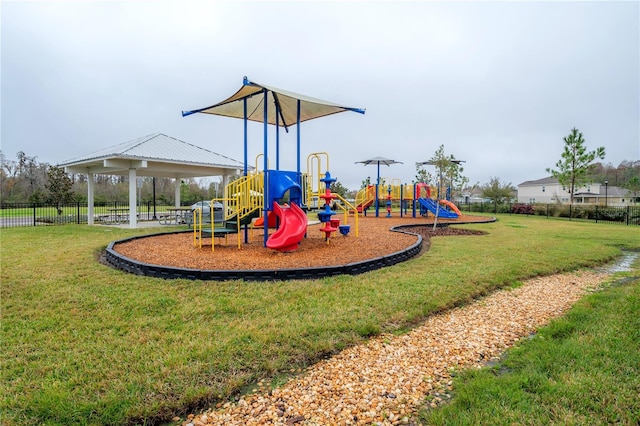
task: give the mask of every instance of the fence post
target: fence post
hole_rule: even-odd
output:
[[[77,201],[77,224],[79,224],[81,223],[80,214],[80,203],[81,202]]]
[[[598,205],[596,205],[595,208],[595,223],[598,223],[598,219],[599,215]]]
[[[33,209],[33,226],[36,226],[36,203],[32,203]]]

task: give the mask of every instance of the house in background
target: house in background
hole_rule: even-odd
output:
[[[544,204],[559,203],[570,203],[570,195],[568,188],[559,183],[557,179],[552,177],[547,177],[541,179],[530,181],[526,181],[518,185],[518,193],[517,198],[519,203],[527,203],[531,204],[536,203]],[[632,194],[626,189],[595,182],[576,189],[574,195],[573,200],[574,204],[596,204],[612,206],[624,206],[633,204]]]
[[[457,204],[471,204],[476,203],[489,202],[490,200],[482,197],[482,191],[479,187],[467,188],[458,195],[454,196],[453,200]]]

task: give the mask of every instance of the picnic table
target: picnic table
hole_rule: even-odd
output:
[[[129,216],[130,208],[112,208],[108,210],[109,214],[105,215],[99,216],[99,220],[106,224],[118,224],[125,223],[129,222]]]
[[[159,215],[159,223],[165,225],[175,225],[190,222],[191,211],[191,207],[181,207],[177,208],[171,208],[167,209],[167,213]]]

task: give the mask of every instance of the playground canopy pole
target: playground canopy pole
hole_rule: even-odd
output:
[[[265,87],[263,90],[264,96],[264,107],[263,105],[264,113],[263,123],[264,129],[264,166],[263,164],[264,176],[263,201],[264,215],[264,230],[263,243],[265,247],[269,236],[268,233],[268,207],[269,200],[268,189],[268,149],[268,104],[267,100],[268,96],[268,91]]]
[[[243,100],[244,123],[244,168],[243,173],[244,171],[244,176],[248,176],[248,165],[247,167],[248,159],[248,130],[247,107],[247,100],[245,97]]]
[[[415,218],[416,216],[416,204],[418,196],[418,194],[416,194],[416,183],[414,183],[413,186],[413,190],[412,213],[412,217]]]
[[[276,131],[276,170],[280,170],[279,163],[279,146],[280,142],[279,133],[279,106],[277,102],[276,104],[276,125],[275,123]]]
[[[300,127],[301,107],[301,103],[300,99],[297,99],[297,119],[296,123],[297,141],[297,172],[299,175],[301,171],[300,166],[300,157],[301,151],[300,146],[301,148],[300,139],[301,141],[300,132]]]
[[[244,171],[243,176],[248,176],[248,130],[247,107],[247,101],[246,97],[243,101],[243,108],[244,118],[243,122],[244,128]],[[248,243],[248,229],[246,226],[244,236],[245,244]],[[225,198],[223,205],[226,211],[227,204],[228,200]],[[225,197],[229,195],[225,194]]]
[[[378,162],[377,165],[377,176],[375,192],[375,203],[376,209],[375,218],[379,217],[379,194],[380,174],[380,162]]]

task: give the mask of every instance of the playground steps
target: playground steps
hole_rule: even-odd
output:
[[[228,220],[223,222],[222,226],[217,226],[213,228],[202,228],[202,238],[211,238],[212,232],[215,237],[220,237],[225,236],[229,234],[234,234],[238,232],[238,220]],[[240,219],[240,227],[246,225],[250,225],[253,219],[260,216],[257,210]],[[205,222],[203,219],[203,223],[211,224],[211,222]]]
[[[224,228],[235,229],[237,233],[238,226],[251,225],[253,219],[260,216],[260,211],[256,209],[240,218],[240,222],[238,225],[237,214],[224,222]]]
[[[232,216],[232,220],[229,220],[222,222],[221,226],[216,226],[209,228],[203,228],[197,232],[194,229],[194,242],[198,240],[203,240],[207,238],[217,237],[226,237],[231,234],[238,234],[239,229],[241,226],[250,224],[253,218],[258,217],[260,213],[259,210],[254,210],[243,216],[241,216],[240,223],[240,227],[238,225],[238,221],[233,219],[238,217],[238,215]],[[212,225],[209,221],[208,225]]]
[[[217,237],[225,237],[230,234],[237,234],[237,228],[216,227],[214,228],[210,228],[202,229],[202,238],[211,238],[212,236]]]

